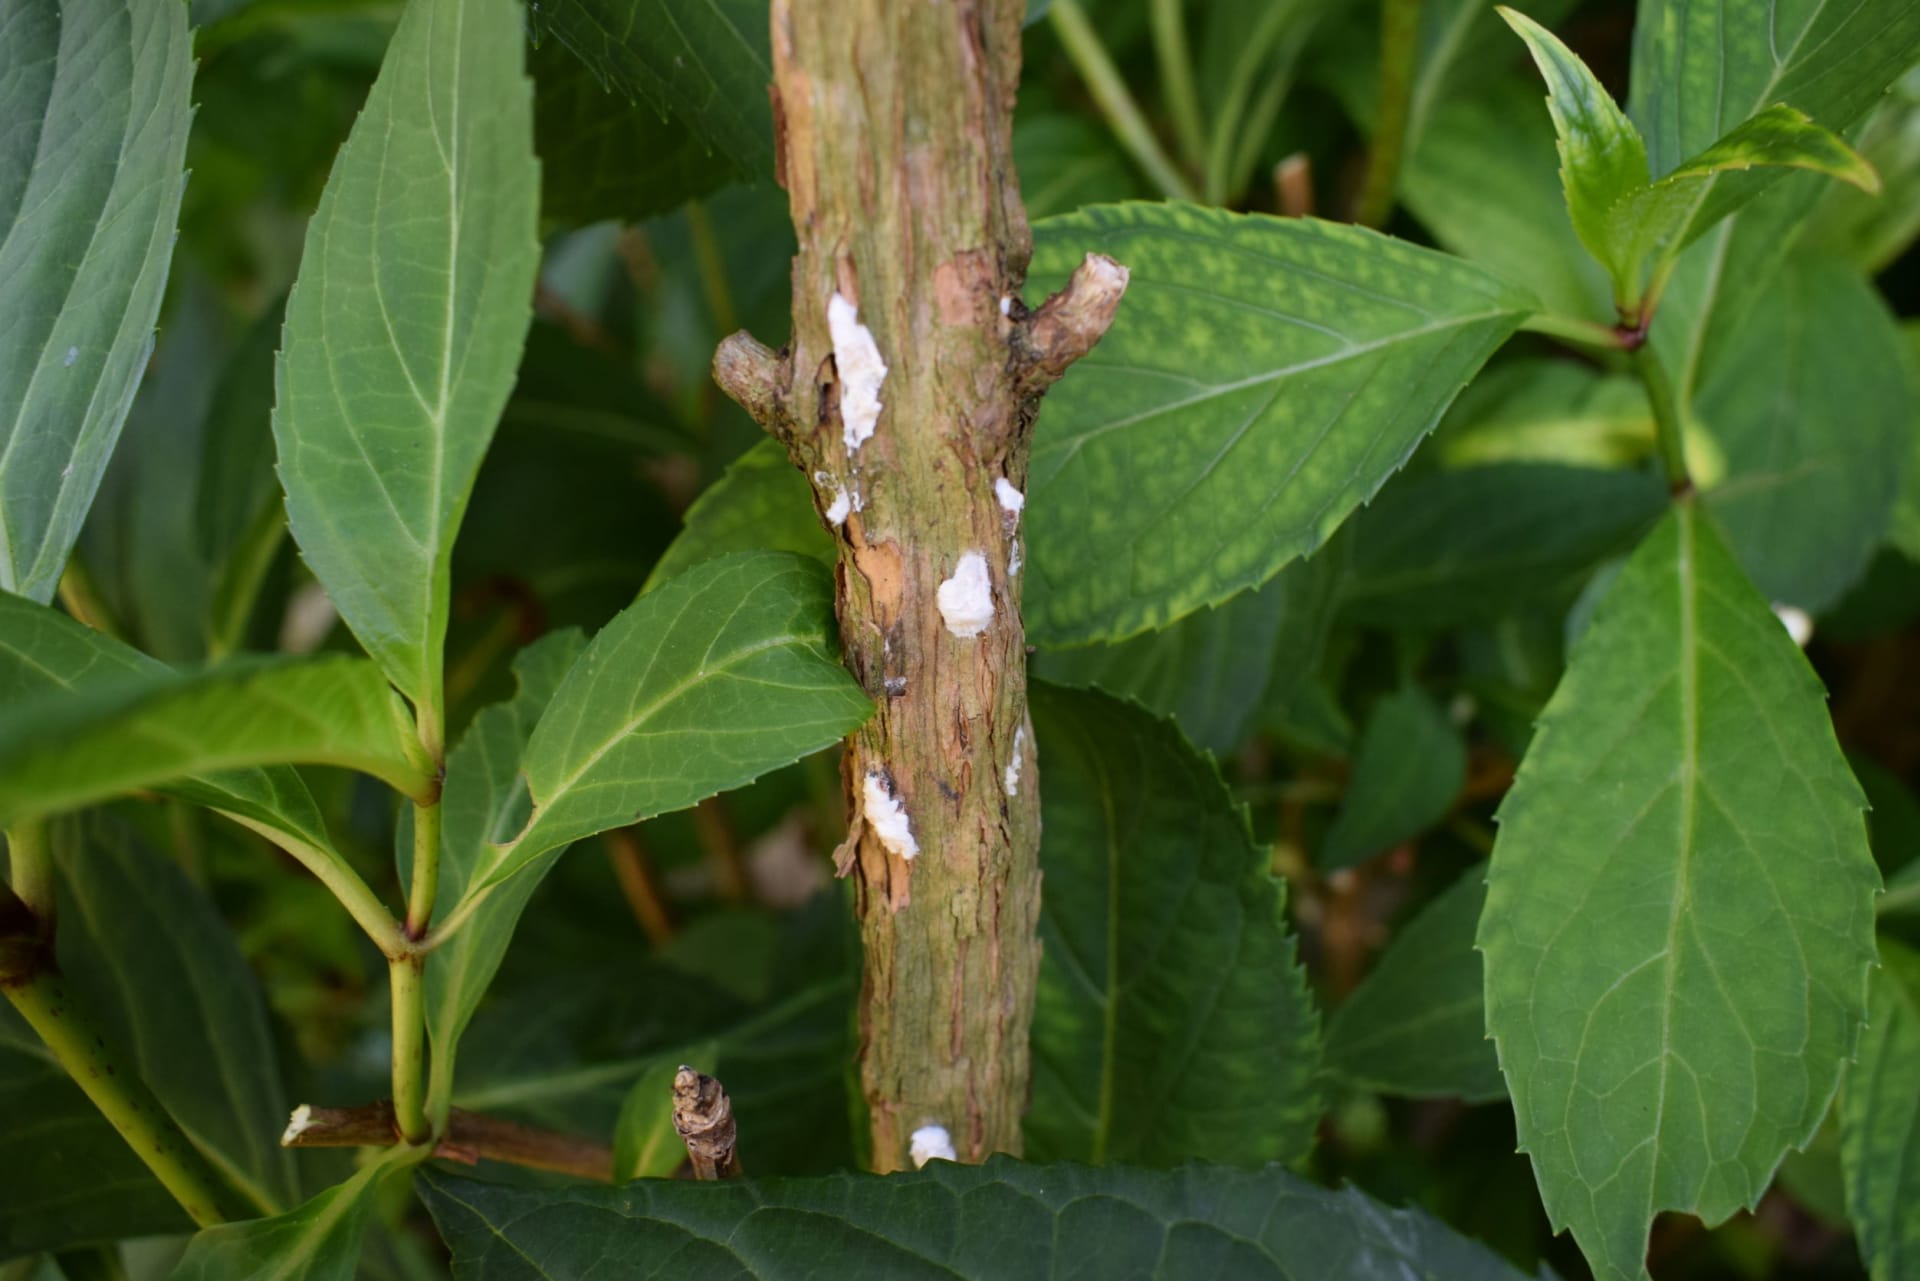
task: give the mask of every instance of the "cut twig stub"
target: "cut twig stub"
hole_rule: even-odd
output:
[[[1063,375],[1069,366],[1093,348],[1111,325],[1129,280],[1129,269],[1103,254],[1088,253],[1063,289],[1046,300],[1016,333],[1017,386],[1024,396],[1038,395]]]
[[[712,1180],[735,1177],[741,1172],[736,1151],[737,1132],[729,1100],[724,1089],[716,1079],[683,1064],[676,1074],[673,1086],[673,1116],[676,1129],[687,1149],[695,1179]]]

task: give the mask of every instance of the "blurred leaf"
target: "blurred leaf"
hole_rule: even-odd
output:
[[[350,1281],[357,1276],[362,1237],[381,1180],[407,1155],[397,1146],[346,1180],[326,1189],[289,1212],[268,1218],[228,1223],[201,1230],[194,1236],[168,1281]]]
[[[1485,899],[1485,869],[1476,865],[1394,932],[1392,942],[1368,976],[1333,1016],[1328,1026],[1325,1056],[1328,1067],[1339,1079],[1361,1088],[1410,1097],[1457,1097],[1472,1103],[1504,1099],[1507,1089],[1485,1027],[1481,958],[1474,948],[1474,936]]]
[[[409,720],[378,669],[363,660],[337,655],[305,660],[243,658],[188,675],[153,666],[74,693],[46,696],[17,707],[0,731],[0,827],[76,808],[137,790],[202,775],[296,762],[331,764],[370,773],[415,799],[430,795],[435,772],[411,737]]]
[[[773,129],[767,89],[773,80],[767,0],[544,0],[530,15],[536,41],[555,35],[612,91],[678,117],[713,151],[720,153],[740,177],[755,181],[772,175],[774,163]]]
[[[215,657],[240,649],[262,581],[286,537],[284,504],[274,465],[272,426],[274,363],[285,310],[281,303],[263,312],[225,363],[209,402],[200,442],[202,457],[195,493],[194,528],[199,553],[213,570],[209,648]]]
[[[1281,628],[1270,650],[1269,672],[1262,698],[1253,713],[1260,723],[1295,706],[1319,676],[1349,564],[1352,541],[1350,530],[1344,526],[1318,551],[1299,563],[1287,567],[1261,592],[1278,591],[1284,596]]]
[[[1173,725],[1105,695],[1035,686],[1031,706],[1043,776],[1041,970],[1033,1028],[1033,1101],[1024,1123],[1028,1148],[1039,1157],[1172,1165],[1191,1158],[1241,1164],[1305,1158],[1319,1117],[1317,1014],[1285,915],[1283,885],[1268,873],[1268,851],[1253,840],[1214,763],[1191,747]]]
[[[1826,190],[1801,239],[1801,246],[1844,258],[1872,275],[1886,268],[1920,236],[1920,66],[1909,71],[1865,120],[1855,139],[1855,147],[1880,176],[1884,190],[1871,193],[1835,184]]]
[[[623,1187],[510,1188],[425,1170],[415,1182],[453,1252],[455,1269],[499,1281],[539,1277],[561,1280],[668,1258],[683,1275],[731,1275],[773,1281],[822,1275],[1030,1281],[1072,1273],[1153,1278],[1231,1276],[1242,1281],[1303,1277],[1374,1281],[1429,1275],[1455,1281],[1522,1281],[1523,1273],[1415,1209],[1390,1210],[1355,1189],[1325,1190],[1277,1168],[1249,1172],[1201,1165],[1167,1172],[1063,1165],[1029,1165],[998,1155],[981,1167],[938,1162],[914,1174],[718,1182],[644,1181]]]
[[[1867,848],[1862,795],[1836,748],[1818,680],[1695,502],[1680,502],[1619,573],[1580,642],[1503,807],[1478,942],[1485,960],[1488,1021],[1552,1223],[1570,1228],[1600,1279],[1642,1278],[1651,1215],[1678,1208],[1714,1223],[1759,1199],[1784,1151],[1813,1137],[1856,1040],[1872,954],[1873,900],[1879,879]]]
[[[1126,299],[1112,329],[1048,396],[1040,417],[1029,485],[1028,532],[1036,599],[1028,611],[1029,634],[1040,645],[1122,640],[1257,585],[1317,546],[1405,460],[1467,379],[1533,307],[1528,296],[1464,262],[1354,228],[1173,205],[1103,206],[1041,225],[1036,234],[1035,280],[1058,281],[1089,248],[1109,253],[1132,270]]]
[[[475,890],[504,880],[550,850],[595,833],[694,803],[829,745],[866,720],[872,706],[839,662],[833,645],[830,588],[823,569],[789,553],[746,553],[701,565],[642,598],[603,629],[569,671],[530,740],[523,760],[534,816],[510,844],[490,846],[468,882]]]
[[[679,1065],[685,1064],[710,1075],[717,1073],[718,1044],[708,1041],[662,1057],[636,1080],[623,1102],[614,1135],[614,1183],[623,1183],[635,1178],[669,1178],[687,1159],[687,1150],[675,1126],[673,1086]]]
[[[532,154],[531,88],[522,73],[522,17],[511,0],[420,0],[407,6],[361,116],[341,152],[308,232],[301,274],[288,301],[273,420],[290,525],[307,562],[358,639],[420,711],[422,736],[438,748],[450,555],[471,487],[509,392],[529,319],[538,252],[535,234],[538,168]]]
[[[834,560],[833,544],[815,507],[812,488],[778,441],[765,438],[735,461],[686,511],[683,530],[656,563],[647,581],[648,591],[695,566],[732,552],[774,550],[802,554],[830,567]]]
[[[541,216],[544,221],[578,225],[609,219],[628,221],[668,211],[735,178],[734,168],[678,120],[657,109],[611,93],[579,59],[555,40],[534,47],[527,58],[535,86],[535,146],[541,161]]]
[[[185,178],[183,161],[189,125],[190,42],[184,5],[72,0],[65,4],[9,7],[7,73],[0,81],[0,119],[10,122],[0,141],[0,283],[8,313],[0,345],[0,589],[50,601],[113,449],[152,346]]]
[[[1869,836],[1876,860],[1884,876],[1890,881],[1894,874],[1920,858],[1920,799],[1901,777],[1869,757],[1856,752],[1848,755],[1849,765],[1867,795]]]
[[[1556,357],[1506,361],[1486,371],[1460,396],[1440,428],[1430,451],[1445,467],[1460,468],[1489,463],[1549,463],[1588,468],[1610,468],[1637,463],[1653,453],[1653,422],[1645,391],[1635,377],[1604,374],[1586,364]]]
[[[1861,574],[1889,528],[1903,465],[1913,451],[1914,427],[1920,416],[1900,334],[1884,302],[1852,268],[1814,259],[1796,259],[1781,273],[1699,394],[1697,411],[1726,460],[1727,475],[1711,488],[1714,510],[1743,565],[1767,597],[1817,612],[1834,603]]]
[[[1430,628],[1488,621],[1546,597],[1571,597],[1597,563],[1630,547],[1666,507],[1665,487],[1648,472],[1525,463],[1406,475],[1393,481],[1356,522],[1351,565],[1343,593],[1343,618],[1390,628]]]
[[[1014,157],[1021,184],[1021,196],[1029,218],[1035,220],[1070,213],[1090,204],[1130,199],[1141,195],[1140,185],[1123,152],[1117,150],[1110,132],[1086,117],[1061,111],[1016,115],[1013,136]]]
[[[1909,439],[1889,533],[1889,542],[1911,561],[1920,562],[1920,422],[1909,425]],[[1910,374],[1909,395],[1920,404],[1920,321],[1907,320],[1902,323],[1901,332],[1906,346],[1908,367]]]
[[[1416,836],[1445,817],[1466,780],[1467,758],[1465,742],[1443,709],[1417,687],[1406,687],[1382,699],[1374,708],[1363,733],[1342,805],[1318,853],[1316,864],[1326,872],[1353,866]]]
[[[1920,1264],[1920,1219],[1912,1211],[1920,1199],[1920,1095],[1913,1086],[1920,1077],[1920,955],[1893,941],[1880,940],[1881,969],[1871,975],[1867,1025],[1854,1063],[1849,1067],[1840,1107],[1843,1165],[1849,1213],[1873,1281],[1908,1281]]]

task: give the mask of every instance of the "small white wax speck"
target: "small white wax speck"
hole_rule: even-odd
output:
[[[285,1130],[281,1139],[282,1146],[290,1146],[312,1125],[311,1105],[301,1104],[292,1112],[289,1123]]]
[[[1011,579],[1019,574],[1023,563],[1021,545],[1017,537],[1012,543],[1009,557],[1008,576]]]
[[[977,637],[992,621],[994,614],[990,577],[984,557],[978,551],[970,551],[962,555],[951,577],[942,582],[936,593],[937,604],[948,629],[955,637],[965,639]]]
[[[1017,520],[1025,504],[1024,494],[1010,483],[1005,477],[995,479],[994,488],[996,497],[1003,510],[1013,520]]]
[[[888,371],[869,330],[859,322],[857,307],[836,290],[828,304],[828,321],[840,387],[840,402],[844,440],[849,451],[856,451],[873,435],[881,407],[879,391]]]
[[[1004,789],[1007,796],[1012,797],[1017,795],[1026,737],[1026,730],[1024,725],[1017,729],[1010,762],[1004,772]]]
[[[1775,603],[1773,610],[1798,647],[1804,648],[1810,641],[1814,627],[1813,620],[1806,611],[1793,606]]]
[[[888,850],[903,859],[910,860],[917,856],[919,847],[912,833],[910,819],[899,799],[893,795],[885,777],[877,772],[869,772],[865,777],[863,789],[864,819]]]
[[[836,488],[835,496],[825,513],[828,523],[837,528],[845,522],[851,510],[851,498],[846,490]]]
[[[914,1131],[910,1138],[910,1155],[916,1169],[923,1168],[930,1160],[958,1161],[948,1129],[939,1125],[925,1125]]]
[[[1011,295],[1003,295],[999,301],[999,305],[1000,313],[1004,316],[1010,316],[1012,301]]]
[[[77,360],[79,353],[77,346],[70,346],[65,355],[63,365],[65,367],[71,367]]]

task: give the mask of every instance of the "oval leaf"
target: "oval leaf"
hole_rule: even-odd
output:
[[[1694,502],[1684,502],[1649,536],[1615,580],[1580,641],[1503,807],[1478,943],[1485,957],[1488,1020],[1550,1219],[1569,1228],[1602,1281],[1643,1277],[1649,1221],[1661,1209],[1690,1211],[1713,1223],[1758,1200],[1785,1150],[1807,1143],[1824,1117],[1863,1016],[1878,876],[1868,849],[1861,792],[1841,756],[1812,670]]]
[[[1402,463],[1468,379],[1533,306],[1522,290],[1461,261],[1359,229],[1302,219],[1282,219],[1177,205],[1101,206],[1036,228],[1035,279],[1062,280],[1089,248],[1105,252],[1131,269],[1127,298],[1107,336],[1047,396],[1038,425],[1026,514],[1034,584],[1027,626],[1037,644],[1122,640],[1264,582],[1289,561],[1313,550]]]

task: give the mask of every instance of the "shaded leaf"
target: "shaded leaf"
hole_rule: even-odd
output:
[[[357,1275],[363,1233],[380,1183],[406,1153],[397,1148],[345,1180],[326,1189],[289,1212],[268,1218],[228,1223],[201,1230],[190,1240],[185,1255],[169,1275],[169,1281],[352,1281]]]
[[[1877,876],[1867,847],[1862,795],[1836,748],[1817,679],[1695,502],[1684,502],[1646,539],[1614,581],[1579,643],[1502,809],[1478,941],[1485,958],[1489,1024],[1551,1221],[1571,1229],[1599,1278],[1643,1278],[1649,1219],[1661,1209],[1686,1210],[1714,1223],[1757,1201],[1785,1150],[1808,1142],[1826,1111],[1863,1016]]]
[[[1830,186],[1813,212],[1800,243],[1804,247],[1845,258],[1871,274],[1878,274],[1910,246],[1920,231],[1920,66],[1908,72],[1863,123],[1854,139],[1856,148],[1880,177],[1884,189],[1876,194],[1838,185]]]
[[[812,488],[787,457],[783,444],[770,438],[759,442],[736,460],[689,507],[684,518],[684,528],[655,565],[648,579],[648,590],[701,563],[732,552],[774,550],[802,554],[830,567],[834,560],[833,544],[816,510]]]
[[[531,89],[521,69],[522,17],[512,0],[418,0],[407,5],[364,109],[340,153],[308,232],[300,276],[288,301],[273,425],[290,526],[311,568],[360,642],[420,711],[422,738],[439,749],[449,557],[476,473],[509,393],[529,319],[538,252],[535,230],[538,172],[532,153]]]
[[[1920,1201],[1920,1094],[1913,1087],[1920,1078],[1920,954],[1885,938],[1879,943],[1882,967],[1871,976],[1867,1022],[1856,1061],[1849,1066],[1840,1108],[1842,1157],[1848,1213],[1874,1281],[1906,1281],[1920,1273],[1920,1221],[1912,1210]]]
[[[1363,733],[1341,807],[1318,852],[1316,863],[1325,872],[1353,866],[1416,836],[1445,817],[1466,780],[1467,760],[1465,742],[1445,712],[1417,687],[1407,687],[1382,699],[1374,708]]]
[[[1174,726],[1106,695],[1035,686],[1031,704],[1037,757],[1043,770],[1041,863],[1047,889],[1041,912],[1042,961],[1033,1028],[1033,1100],[1024,1127],[1028,1149],[1040,1158],[1167,1165],[1194,1158],[1243,1164],[1304,1158],[1318,1122],[1318,1017],[1285,915],[1283,889],[1211,760],[1194,750]]]
[[[190,120],[189,89],[193,73],[185,6],[114,0],[73,0],[65,4],[9,7],[7,73],[0,81],[0,119],[9,123],[0,140],[0,292],[7,300],[0,343],[0,589],[50,601],[122,427],[152,346],[185,178],[183,161]]]
[[[203,775],[295,762],[331,764],[370,773],[417,800],[433,794],[435,772],[410,735],[408,717],[377,668],[363,660],[339,655],[296,661],[251,656],[187,675],[155,666],[76,693],[43,697],[17,707],[0,731],[0,828],[142,789]]]
[[[1086,205],[1135,198],[1141,194],[1140,184],[1124,153],[1116,148],[1111,132],[1084,116],[1061,111],[1017,115],[1013,132],[1014,157],[1021,184],[1021,197],[1030,220],[1071,213]]]
[[[1725,474],[1712,488],[1714,510],[1744,567],[1767,597],[1817,611],[1835,603],[1862,573],[1887,532],[1920,412],[1900,333],[1882,298],[1857,272],[1838,263],[1796,258],[1775,279],[1699,393],[1696,412],[1725,458]]]
[[[1645,391],[1636,378],[1622,374],[1605,374],[1583,363],[1556,357],[1506,361],[1487,371],[1462,394],[1438,432],[1431,451],[1444,466],[1455,468],[1497,463],[1550,463],[1585,468],[1615,468],[1643,461],[1654,452],[1653,422]]]
[[[1055,282],[1090,248],[1109,253],[1133,273],[1124,306],[1107,336],[1048,395],[1038,423],[1026,514],[1035,590],[1028,632],[1041,645],[1121,640],[1252,587],[1317,546],[1404,461],[1467,379],[1533,307],[1523,292],[1463,262],[1355,228],[1174,205],[1100,206],[1037,228],[1034,279]]]
[[[1485,897],[1484,868],[1473,867],[1394,932],[1393,940],[1368,976],[1333,1016],[1328,1024],[1325,1057],[1329,1069],[1344,1082],[1382,1093],[1415,1097],[1457,1097],[1473,1103],[1504,1098],[1507,1090],[1485,1025],[1481,958],[1474,948],[1475,933]]]
[[[980,1167],[937,1162],[914,1174],[716,1182],[644,1181],[623,1187],[510,1188],[425,1170],[416,1182],[454,1256],[455,1270],[497,1281],[540,1277],[561,1281],[659,1260],[678,1274],[778,1280],[822,1275],[1032,1281],[1072,1272],[1149,1278],[1230,1276],[1247,1281],[1302,1277],[1373,1281],[1429,1275],[1455,1281],[1520,1281],[1522,1275],[1488,1249],[1458,1236],[1417,1209],[1389,1210],[1354,1189],[1325,1190],[1277,1168],[1248,1172],[1201,1165],[1165,1172],[1063,1165],[1037,1166],[996,1156]]]

